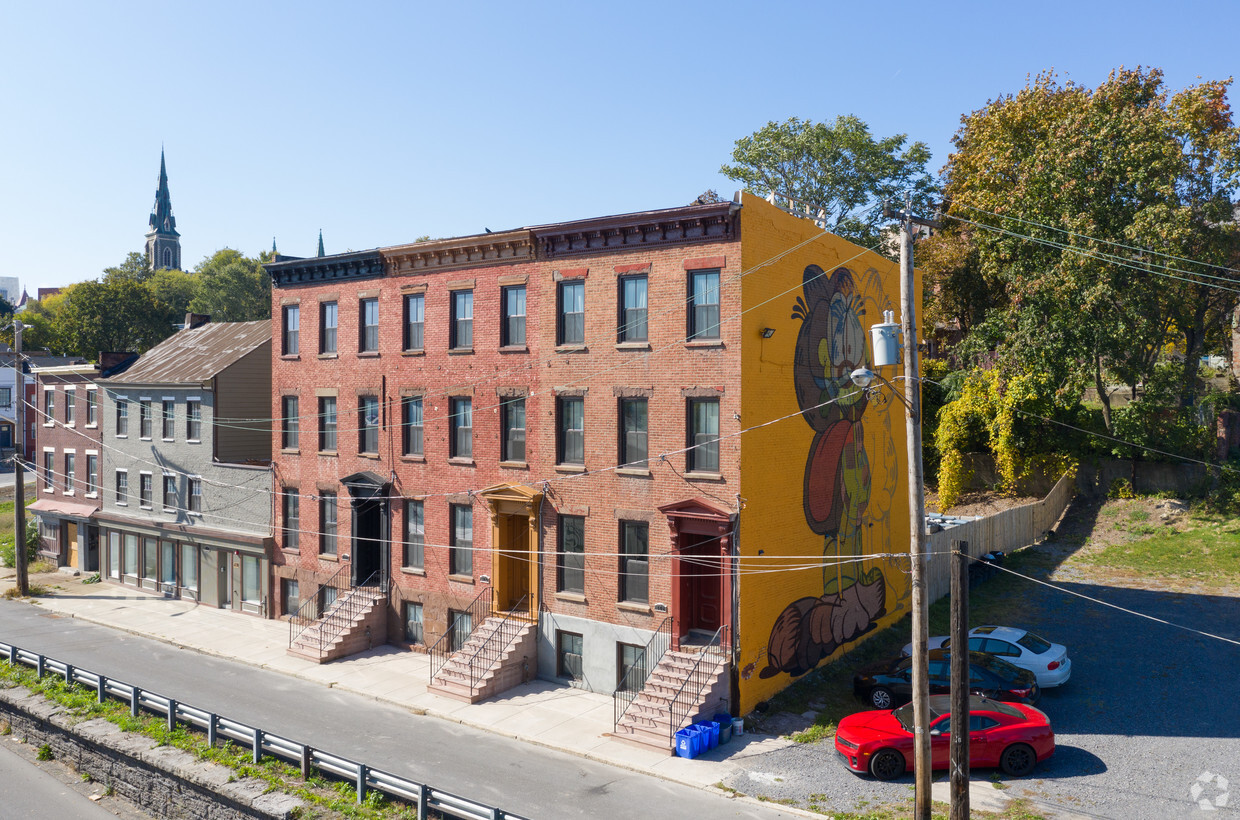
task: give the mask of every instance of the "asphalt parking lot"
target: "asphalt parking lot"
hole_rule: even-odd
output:
[[[1027,591],[1027,619],[1019,624],[1053,641],[1066,644],[1073,663],[1072,679],[1062,687],[1046,690],[1038,706],[1050,716],[1056,735],[1056,754],[1024,779],[1008,778],[996,770],[974,770],[973,778],[1000,784],[1003,795],[1029,797],[1042,815],[1117,818],[1223,818],[1240,816],[1240,645],[1206,637],[1120,611],[1031,582]],[[851,773],[836,759],[832,739],[813,744],[790,746],[740,761],[746,769],[724,784],[741,792],[824,812],[857,812],[869,807],[906,800],[912,796],[912,774],[887,784]],[[1065,589],[1162,619],[1240,642],[1240,596],[1168,592],[1065,581]]]

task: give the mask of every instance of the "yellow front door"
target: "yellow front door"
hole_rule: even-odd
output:
[[[66,521],[64,527],[64,534],[66,550],[65,566],[77,568],[78,564],[78,525],[74,522],[70,522]]]

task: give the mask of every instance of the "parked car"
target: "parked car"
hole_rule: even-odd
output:
[[[1047,715],[1030,705],[1002,703],[988,698],[971,696],[969,706],[969,760],[972,767],[1000,767],[1007,775],[1017,777],[1028,775],[1038,763],[1050,757],[1054,751],[1054,734]],[[846,766],[854,772],[870,774],[880,780],[893,780],[914,766],[913,705],[909,704],[898,709],[858,712],[839,721],[835,737],[835,748]],[[950,696],[936,695],[930,698],[930,727],[932,768],[948,768],[951,726]]]
[[[971,652],[969,688],[972,694],[981,695],[1001,701],[1035,703],[1041,694],[1034,673],[1016,667],[1001,659],[983,652]],[[876,709],[890,709],[908,702],[912,696],[912,657],[902,657],[893,661],[864,668],[854,676],[854,693]],[[950,649],[936,649],[929,652],[929,694],[948,694],[950,690]]]
[[[981,651],[1001,658],[1011,664],[1034,673],[1040,687],[1044,689],[1061,685],[1069,680],[1071,673],[1071,663],[1064,645],[1052,643],[1027,630],[1011,627],[987,625],[975,627],[969,631],[969,650]],[[929,638],[928,648],[933,649],[950,647],[950,639],[947,635]],[[907,644],[902,653],[906,656],[911,655],[911,644]]]

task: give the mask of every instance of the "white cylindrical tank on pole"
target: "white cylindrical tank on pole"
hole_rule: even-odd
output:
[[[894,312],[888,309],[884,314],[884,322],[872,325],[871,329],[873,358],[873,365],[876,369],[888,366],[894,366],[898,364],[900,359],[901,329],[899,324],[894,321]]]

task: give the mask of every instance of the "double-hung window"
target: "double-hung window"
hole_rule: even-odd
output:
[[[508,462],[524,462],[526,458],[526,407],[524,398],[508,398],[503,401],[502,406],[503,438],[501,442],[502,451],[500,460]]]
[[[720,274],[718,270],[691,272],[689,285],[690,295],[688,317],[688,339],[718,339],[720,335]]]
[[[338,302],[333,301],[320,303],[320,354],[332,354],[337,352],[338,310]]]
[[[526,286],[511,286],[502,289],[503,324],[501,328],[501,345],[512,347],[523,347],[526,343]]]
[[[473,348],[473,290],[458,290],[451,292],[450,348],[465,350]]]
[[[621,428],[619,461],[620,465],[636,469],[643,469],[647,467],[648,447],[648,401],[644,398],[622,399],[620,403]]]
[[[44,425],[50,425],[54,423],[55,403],[55,393],[54,389],[49,388],[44,390]]]
[[[98,393],[97,389],[88,389],[85,394],[86,398],[86,423],[88,427],[96,426],[98,422]]]
[[[333,493],[328,493],[321,496],[319,505],[320,513],[320,553],[328,555],[337,555],[337,496]]]
[[[407,396],[402,399],[402,454],[408,456],[424,456],[423,398],[419,396]]]
[[[65,394],[65,426],[75,426],[75,407],[76,391],[71,389],[66,389]]]
[[[188,508],[190,512],[198,513],[202,513],[202,479],[197,477],[192,477],[188,479]]]
[[[117,505],[128,505],[128,474],[127,470],[117,470],[115,474],[115,496],[114,500]]]
[[[719,451],[719,399],[690,399],[688,408],[689,422],[688,449],[686,453],[686,466],[689,471],[704,472],[718,472],[720,468]]]
[[[585,517],[564,515],[559,517],[558,591],[577,594],[584,594],[584,568],[585,564],[584,537]]]
[[[472,458],[472,398],[452,398],[451,403],[451,449],[450,458],[468,459]]]
[[[162,439],[168,441],[175,439],[175,410],[176,404],[174,400],[164,400],[162,403]]]
[[[425,529],[424,512],[424,503],[420,500],[406,500],[405,505],[405,532],[403,558],[403,567],[410,569],[422,569],[424,564]]]
[[[295,552],[299,550],[300,532],[300,498],[296,487],[286,487],[282,495],[283,517],[284,526],[283,531],[284,541],[282,549]]]
[[[283,319],[282,346],[281,351],[283,355],[291,356],[299,354],[299,333],[300,311],[299,305],[286,305],[282,309]]]
[[[377,454],[379,450],[379,424],[380,420],[379,407],[379,401],[377,396],[360,396],[359,400],[358,415],[358,453]]]
[[[618,341],[623,342],[647,342],[648,336],[647,317],[648,313],[647,292],[647,276],[641,275],[620,278],[620,323]]]
[[[585,343],[584,281],[576,280],[559,282],[558,292],[557,345],[580,345]]]
[[[648,603],[649,549],[648,523],[637,521],[621,521],[620,526],[619,597],[621,601],[644,603]]]
[[[379,348],[379,302],[377,297],[370,297],[360,300],[360,333],[359,348],[360,352],[377,352]]]
[[[177,509],[177,497],[176,480],[175,476],[169,475],[163,475],[163,507],[165,511],[172,511]]]
[[[337,448],[337,416],[336,397],[330,396],[319,397],[318,413],[319,417],[319,452],[335,452]]]
[[[202,424],[201,401],[196,398],[191,398],[186,400],[186,437],[188,441],[195,442],[201,440],[201,428]]]
[[[71,452],[66,452],[64,458],[65,471],[64,482],[64,489],[66,494],[74,494],[75,490],[76,474],[76,454]]]
[[[421,293],[406,294],[404,298],[404,330],[403,349],[407,351],[419,351],[424,348],[425,294]]]
[[[139,498],[140,506],[144,508],[151,508],[153,505],[153,476],[148,473],[140,473]]]
[[[416,645],[424,644],[423,604],[419,602],[405,602],[405,638],[408,643]]]
[[[115,434],[118,437],[127,437],[129,429],[129,401],[124,397],[117,397],[115,404],[115,425],[116,429]]]
[[[449,573],[453,575],[471,576],[473,571],[472,563],[473,545],[472,508],[467,505],[451,505],[451,522],[449,562]]]
[[[579,396],[562,396],[557,399],[558,420],[557,431],[557,464],[584,465],[584,398]]]
[[[44,489],[47,493],[55,491],[55,452],[50,450],[43,453]]]
[[[139,405],[139,434],[141,439],[150,439],[152,436],[152,402],[149,400],[140,400]]]
[[[286,395],[282,397],[281,406],[282,413],[281,426],[281,448],[285,450],[297,450],[299,446],[299,430],[300,426],[299,411],[299,397]]]
[[[99,483],[99,456],[95,454],[87,454],[87,478],[85,491],[87,496],[93,496],[97,494]]]

